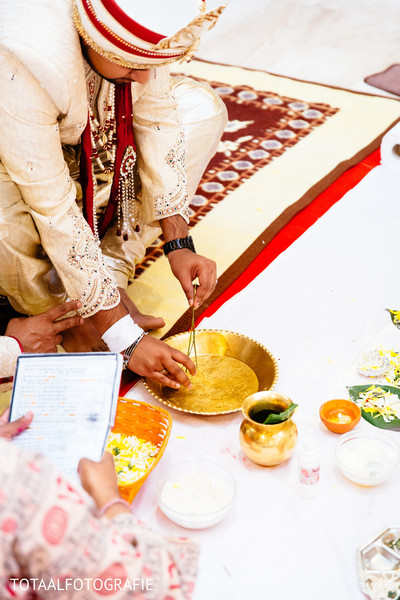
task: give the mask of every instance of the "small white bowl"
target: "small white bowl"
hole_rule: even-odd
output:
[[[374,350],[365,353],[361,356],[357,364],[358,371],[361,375],[371,377],[380,377],[384,375],[388,370],[390,366],[389,359],[386,357],[380,355],[378,350]]]
[[[387,480],[393,473],[398,466],[400,461],[400,449],[396,442],[389,437],[378,432],[364,433],[356,433],[350,432],[342,437],[336,448],[336,461],[340,470],[348,479],[357,484],[365,486],[372,486],[380,484]]]
[[[160,509],[166,516],[177,524],[185,528],[198,529],[209,527],[221,521],[230,510],[236,494],[236,483],[234,478],[228,470],[215,463],[201,460],[187,461],[175,465],[166,473],[159,483],[158,502]]]

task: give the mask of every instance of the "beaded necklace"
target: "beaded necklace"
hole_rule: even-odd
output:
[[[96,162],[101,171],[110,175],[113,171],[115,163],[116,146],[117,140],[115,114],[115,86],[110,84],[108,91],[105,109],[105,121],[102,127],[98,119],[94,116],[92,108],[89,103],[89,119],[91,135],[92,157]],[[105,167],[98,153],[98,148],[106,152],[110,163],[110,167]]]
[[[133,222],[137,222],[134,181],[134,169],[136,162],[136,156],[132,124],[132,104],[130,84],[110,85],[106,101],[104,126],[95,117],[89,103],[89,116],[87,125],[82,135],[81,178],[83,194],[83,205],[84,215],[90,226],[99,244],[111,220],[115,210],[117,215],[117,236],[122,236],[125,241],[129,238]],[[112,182],[110,198],[105,212],[99,223],[97,217],[94,196],[97,185],[94,163],[101,172],[108,175],[110,184]],[[104,164],[100,154],[105,154],[108,165]],[[139,231],[139,226],[135,225],[135,231]]]

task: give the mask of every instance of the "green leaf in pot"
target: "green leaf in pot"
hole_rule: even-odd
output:
[[[268,416],[263,423],[264,424],[275,424],[283,422],[289,419],[298,405],[294,403],[292,403],[286,410],[279,413],[272,413],[268,415]]]

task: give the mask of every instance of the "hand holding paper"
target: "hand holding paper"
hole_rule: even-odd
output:
[[[7,439],[11,439],[15,436],[18,435],[28,428],[31,423],[33,419],[33,414],[30,410],[24,415],[15,421],[9,422],[8,421],[10,410],[8,407],[0,416],[0,437]]]
[[[35,418],[31,426],[15,440],[19,446],[44,454],[68,477],[76,480],[79,460],[84,456],[96,461],[101,459],[106,445],[109,429],[114,423],[122,365],[122,359],[119,354],[107,353],[92,353],[88,354],[22,355],[18,358],[17,368],[11,403],[11,421],[34,410]]]

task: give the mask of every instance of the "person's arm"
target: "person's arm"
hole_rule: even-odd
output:
[[[72,301],[53,308],[42,314],[28,318],[14,318],[9,321],[4,336],[0,336],[0,393],[12,387],[17,360],[21,352],[34,353],[39,352],[46,353],[57,352],[57,344],[62,343],[62,331],[82,324],[83,320],[80,316],[64,316],[73,311],[79,310],[80,302]]]
[[[58,122],[60,115],[57,107],[46,91],[20,61],[11,54],[0,52],[0,126],[2,133],[0,137],[0,158],[11,179],[17,186],[38,231],[41,243],[60,277],[69,297],[81,301],[81,316],[90,316],[101,310],[108,310],[118,306],[120,299],[116,284],[104,264],[101,252],[89,227],[80,212],[75,201],[75,188],[63,156]],[[27,305],[26,313],[36,312]],[[16,226],[15,235],[23,235]]]
[[[141,202],[142,219],[145,224],[157,224],[158,219],[180,214],[188,223],[188,202],[185,157],[185,140],[183,127],[178,117],[177,110],[177,102],[173,94],[170,79],[169,66],[153,68],[147,84],[132,84],[133,112],[133,124],[137,155],[137,163],[141,186],[140,196]]]
[[[79,463],[78,470],[81,481],[83,487],[93,499],[100,513],[110,518],[122,512],[132,514],[129,505],[123,501],[120,495],[115,472],[114,460],[112,455],[107,451],[99,462],[93,461],[86,458],[82,458]]]
[[[199,282],[194,301],[194,308],[200,306],[210,295],[214,291],[217,279],[216,262],[198,254],[187,248],[182,248],[168,252],[167,256],[173,273],[180,283],[191,307],[193,304],[193,282],[197,277]],[[163,233],[164,242],[167,242],[178,239],[185,239],[188,235],[188,227],[186,221],[179,215],[161,219],[160,223]]]
[[[56,106],[38,82],[14,56],[0,53],[0,154],[0,158],[12,180],[18,187],[37,227],[42,245],[60,277],[69,296],[80,301],[81,307],[78,312],[84,317],[90,317],[101,336],[128,313],[122,302],[115,282],[105,265],[101,251],[88,225],[77,207],[75,200],[75,189],[62,153],[58,122],[59,114]],[[190,386],[189,379],[173,358],[177,353],[159,340],[148,340],[135,351],[135,371],[140,375],[153,377],[167,385],[177,386],[176,382],[158,373],[165,368],[178,373],[181,383]],[[121,351],[133,343],[140,334],[137,327],[124,347],[114,351]],[[194,366],[184,358],[180,361],[193,372]],[[19,235],[17,228],[14,234]]]
[[[168,67],[160,67],[152,71],[149,82],[142,87],[143,91],[133,104],[133,121],[137,152],[138,171],[141,182],[140,198],[143,223],[148,225],[159,223],[165,242],[187,237],[188,233],[188,214],[189,200],[187,190],[187,181],[185,155],[186,148],[184,130],[177,113],[177,102],[173,94]],[[214,261],[188,250],[179,250],[167,254],[173,273],[180,283],[191,306],[193,298],[193,280],[198,276],[200,284],[195,299],[196,308],[214,291],[216,280],[216,266]]]
[[[72,599],[83,597],[87,600],[98,598],[99,592],[93,590],[93,580],[97,580],[96,588],[103,584],[103,593],[113,600],[119,600],[139,597],[139,590],[134,592],[123,585],[142,580],[148,581],[153,590],[143,597],[156,600],[162,600],[170,595],[175,600],[189,600],[194,584],[197,567],[198,545],[180,540],[169,540],[141,525],[130,511],[110,512],[100,519],[94,501],[78,486],[72,485],[45,459],[39,455],[22,451],[11,444],[0,441],[0,452],[7,452],[7,460],[0,463],[0,511],[0,544],[2,555],[8,557],[7,563],[2,565],[0,583],[3,587],[13,585],[8,579],[23,571],[24,577],[46,581],[60,579],[63,583],[68,579],[71,584],[68,597]],[[74,591],[73,583],[90,579],[89,589]],[[49,587],[45,598],[51,600],[59,598],[60,592]],[[116,476],[108,462],[107,478],[113,478],[115,486]]]

